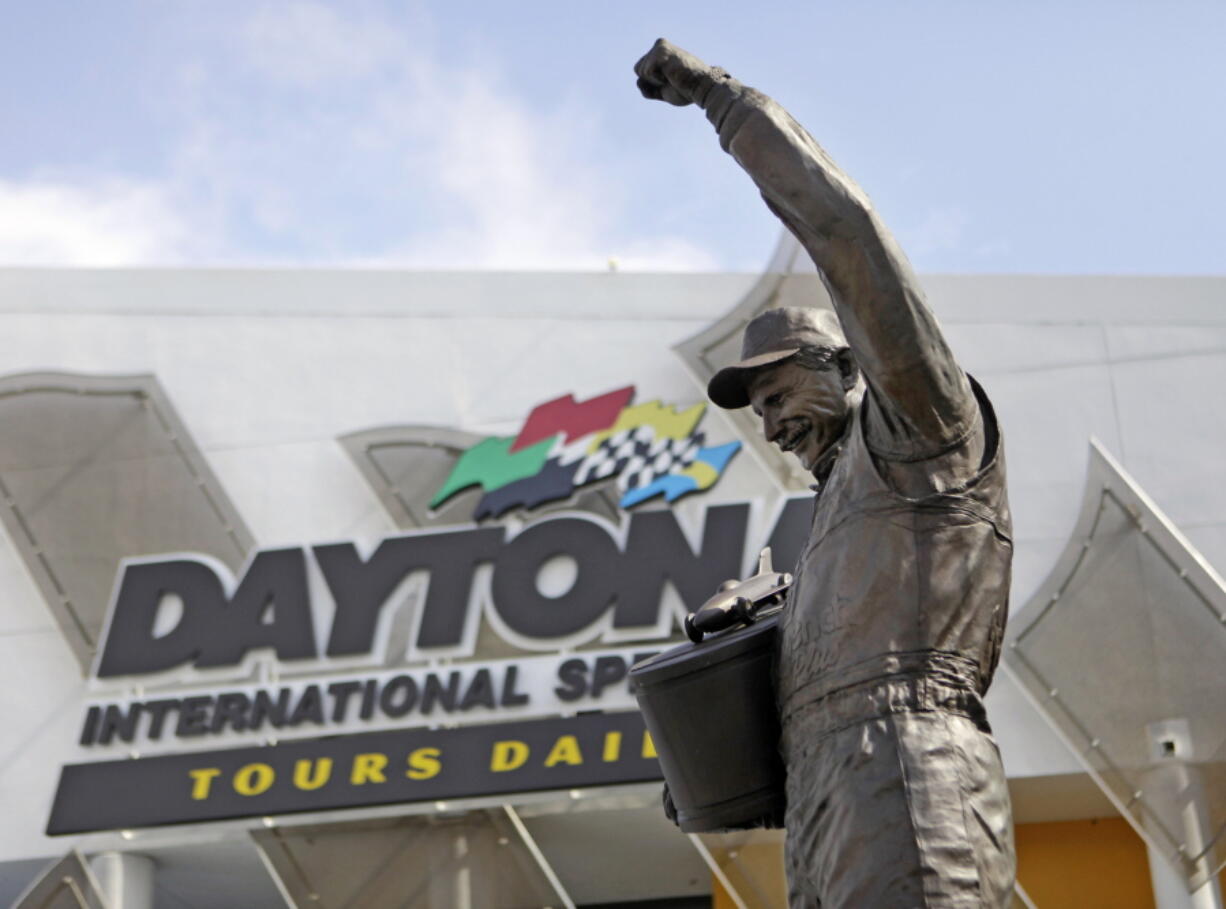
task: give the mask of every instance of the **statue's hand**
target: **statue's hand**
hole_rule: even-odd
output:
[[[663,808],[666,818],[674,824],[679,826],[677,811],[676,807],[671,795],[671,792],[666,781],[663,787],[662,796],[662,800]]]
[[[709,83],[713,70],[701,60],[661,38],[657,40],[651,50],[636,63],[637,86],[645,98],[656,100],[662,100],[677,106],[684,106],[695,102],[699,91]]]

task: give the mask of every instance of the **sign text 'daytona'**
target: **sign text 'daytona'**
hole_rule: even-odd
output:
[[[181,667],[207,669],[239,665],[250,651],[269,648],[281,662],[370,655],[381,614],[405,579],[417,574],[425,585],[410,646],[420,656],[471,655],[480,609],[503,637],[524,649],[547,651],[600,639],[610,642],[660,639],[672,633],[674,617],[661,605],[666,585],[674,587],[686,609],[696,609],[724,579],[739,576],[747,558],[749,504],[725,504],[705,509],[700,544],[692,546],[672,510],[631,513],[620,528],[590,517],[568,514],[538,520],[511,537],[504,526],[470,527],[389,537],[365,559],[351,542],[257,552],[236,583],[211,559],[188,557],[129,561],[121,570],[95,672],[100,679],[146,676]],[[753,543],[772,545],[778,566],[793,564],[812,502],[804,497],[784,502],[766,539]],[[321,653],[314,626],[307,561],[319,569],[335,607]],[[559,556],[574,560],[574,582],[561,595],[549,595],[538,586],[542,567]],[[182,608],[170,630],[157,628],[160,611],[168,597],[177,597]],[[488,590],[477,589],[478,570],[488,566]]]

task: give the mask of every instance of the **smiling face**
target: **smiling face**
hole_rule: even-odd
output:
[[[783,451],[792,453],[808,471],[812,471],[820,459],[841,437],[851,414],[852,402],[849,394],[855,386],[855,375],[847,373],[843,358],[837,358],[823,368],[815,369],[800,365],[793,358],[760,370],[750,380],[747,388],[752,409],[762,418],[764,437]]]

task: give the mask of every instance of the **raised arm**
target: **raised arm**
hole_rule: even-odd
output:
[[[798,123],[775,101],[662,39],[635,66],[643,95],[677,105],[698,104],[718,131],[721,144],[754,180],[767,204],[806,248],[827,284],[846,335],[877,406],[869,410],[869,434],[877,455],[906,461],[932,457],[958,444],[978,428],[977,407],[967,380],[943,338],[909,263],[861,190]]]

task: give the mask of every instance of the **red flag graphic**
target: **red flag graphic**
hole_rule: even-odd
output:
[[[573,395],[568,394],[537,406],[530,414],[508,452],[512,453],[560,433],[565,433],[567,443],[590,433],[610,427],[635,394],[633,385],[595,397],[582,403],[575,401]]]

